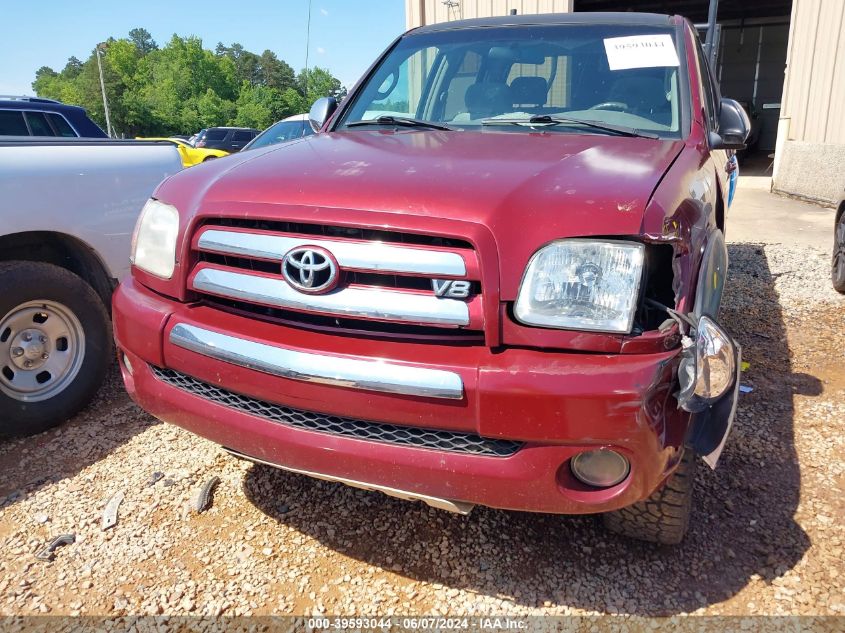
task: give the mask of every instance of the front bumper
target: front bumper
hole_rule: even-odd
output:
[[[519,349],[495,350],[481,346],[464,347],[351,338],[310,332],[238,316],[204,306],[178,303],[155,294],[129,279],[115,291],[113,314],[117,344],[130,363],[121,362],[128,392],[143,408],[162,420],[182,426],[241,455],[296,471],[401,494],[509,509],[558,513],[586,513],[612,510],[648,497],[671,473],[679,459],[689,420],[672,396],[678,351],[655,354],[582,354]],[[376,441],[302,428],[186,390],[156,377],[156,368],[165,368],[259,403],[372,423],[519,443],[519,450],[503,456]],[[597,491],[574,480],[567,462],[580,451],[608,446],[626,455],[632,465],[629,476],[617,486]],[[231,355],[231,341],[243,343],[240,354]],[[290,369],[292,357],[298,363],[294,372],[275,371],[280,367]]]

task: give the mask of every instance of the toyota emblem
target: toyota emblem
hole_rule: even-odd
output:
[[[282,273],[287,282],[295,289],[301,292],[311,294],[321,294],[329,292],[338,284],[338,266],[330,252],[323,248],[315,246],[301,246],[293,249],[286,253],[282,262]]]

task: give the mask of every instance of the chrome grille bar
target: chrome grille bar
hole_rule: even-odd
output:
[[[374,288],[347,288],[325,295],[308,295],[296,291],[280,277],[276,279],[262,276],[219,269],[200,265],[191,284],[194,290],[227,298],[294,310],[340,316],[366,318],[395,322],[447,326],[467,326],[470,322],[469,305],[463,301],[407,292]]]
[[[461,399],[463,395],[463,383],[459,374],[449,371],[408,366],[378,361],[362,360],[304,352],[278,347],[234,337],[183,323],[178,323],[170,332],[169,339],[172,344],[208,357],[284,378],[351,388],[422,397],[450,399]]]
[[[301,246],[319,246],[330,251],[342,268],[376,272],[430,275],[465,276],[467,272],[465,261],[458,253],[384,244],[380,242],[360,242],[311,238],[304,236],[291,236],[206,229],[200,235],[197,242],[198,249],[220,254],[281,261],[285,254],[292,249]]]

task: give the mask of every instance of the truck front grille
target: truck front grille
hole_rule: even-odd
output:
[[[449,452],[496,457],[507,457],[514,454],[522,447],[522,443],[513,441],[488,439],[474,434],[449,431],[399,426],[301,410],[261,400],[224,389],[171,369],[164,369],[152,366],[152,372],[157,379],[173,387],[218,404],[279,424],[300,429],[370,441]]]
[[[192,242],[196,262],[188,281],[189,288],[205,302],[218,307],[307,328],[375,336],[404,337],[433,341],[440,339],[474,344],[483,341],[484,330],[480,266],[476,252],[468,242],[457,239],[364,228],[328,226],[287,222],[222,218],[210,220],[199,228]],[[293,249],[308,249],[317,249],[337,264],[337,286],[325,293],[303,292],[287,281],[282,271],[286,254]],[[434,290],[435,279],[442,288],[455,281],[468,291],[464,295],[442,292],[438,297]]]

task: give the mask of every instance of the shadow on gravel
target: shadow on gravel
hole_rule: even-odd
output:
[[[117,364],[113,363],[106,379],[91,404],[65,423],[55,428],[31,437],[0,440],[0,508],[9,506],[28,497],[45,485],[73,476],[88,466],[104,458],[115,449],[156,422],[150,415],[139,415],[124,388]]]
[[[811,543],[793,517],[799,500],[800,472],[793,440],[793,393],[819,394],[821,382],[807,374],[792,374],[784,322],[762,246],[743,244],[730,246],[731,272],[721,320],[742,344],[751,367],[744,379],[755,391],[742,395],[738,417],[717,472],[700,467],[692,526],[686,541],[676,548],[652,546],[607,534],[596,517],[566,517],[477,509],[466,518],[335,484],[321,482],[256,465],[247,472],[244,491],[254,504],[266,514],[351,557],[414,579],[506,599],[531,607],[574,607],[600,612],[665,615],[688,612],[729,599],[754,578],[769,582],[797,564]]]

